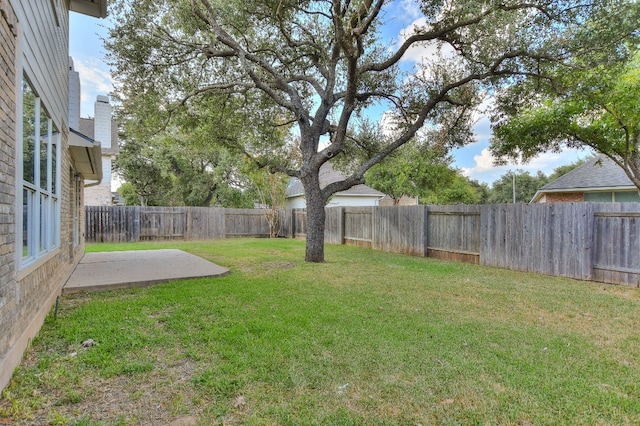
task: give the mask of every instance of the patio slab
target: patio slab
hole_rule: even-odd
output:
[[[63,294],[82,292],[119,289],[152,285],[173,280],[190,278],[222,276],[230,273],[228,269],[221,267],[202,258],[177,249],[163,249],[157,250],[122,251],[112,252],[86,253],[79,263],[62,290]]]

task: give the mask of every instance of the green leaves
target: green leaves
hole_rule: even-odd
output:
[[[640,52],[636,52],[628,61],[607,67],[602,64],[594,68],[582,68],[579,60],[564,78],[562,91],[547,91],[545,100],[514,108],[506,100],[509,93],[519,97],[524,93],[508,89],[507,95],[502,97],[499,106],[507,117],[494,128],[494,136],[491,147],[492,153],[503,161],[508,158],[529,160],[541,153],[550,150],[558,151],[565,147],[589,147],[608,156],[622,166],[629,177],[640,189],[640,154],[638,143],[640,124],[640,108],[637,96],[640,91]]]

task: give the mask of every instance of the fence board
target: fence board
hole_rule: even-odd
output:
[[[139,241],[140,232],[139,221],[139,207],[112,206],[87,206],[85,209],[85,240],[91,242],[120,242]]]
[[[225,209],[219,208],[197,207],[189,207],[187,210],[187,230],[185,239],[190,240],[197,240],[220,239],[225,238]]]
[[[427,214],[427,255],[431,257],[475,263],[479,263],[480,249],[480,242],[481,220],[480,206],[472,205],[455,205],[451,206],[429,206]]]
[[[140,240],[173,239],[185,239],[186,225],[185,217],[186,215],[186,209],[182,208],[166,207],[149,207],[144,209],[140,210]]]
[[[293,212],[294,223],[293,226],[294,231],[293,232],[294,238],[306,238],[306,224],[307,218],[306,213],[306,209],[294,209]]]
[[[595,205],[594,222],[594,252],[593,256],[594,280],[601,282],[627,285],[636,287],[640,287],[640,205],[636,203],[599,203]]]
[[[417,256],[426,256],[426,219],[426,206],[398,206],[390,207],[377,207],[373,212],[372,246],[374,249]]]
[[[485,205],[482,209],[482,226],[483,230],[480,261],[484,265],[589,280],[592,275],[591,249],[592,233],[590,224],[592,215],[590,203],[552,203],[531,205]]]
[[[225,209],[225,237],[244,237],[248,236],[259,237],[270,237],[270,232],[269,224],[262,209]]]
[[[343,213],[344,231],[344,244],[353,245],[369,248],[372,246],[372,223],[373,207],[344,207]]]
[[[344,226],[345,215],[343,207],[330,207],[325,210],[325,243],[334,244],[344,244],[345,231]]]

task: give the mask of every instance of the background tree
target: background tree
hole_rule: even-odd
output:
[[[282,226],[282,214],[286,205],[286,197],[288,184],[290,179],[287,175],[278,172],[272,173],[263,168],[258,168],[252,163],[246,162],[244,171],[251,180],[254,186],[254,191],[257,195],[257,198],[260,208],[264,209],[264,215],[270,229],[270,238],[274,238],[278,236]]]
[[[396,204],[402,196],[416,197],[421,204],[478,204],[487,198],[483,194],[489,189],[477,183],[474,184],[451,165],[453,159],[445,149],[432,147],[425,142],[413,142],[398,150],[370,169],[365,176],[368,185],[390,196]]]
[[[500,159],[521,159],[525,162],[546,151],[561,151],[563,147],[579,148],[588,147],[605,155],[621,167],[640,192],[640,103],[637,98],[640,91],[640,52],[623,44],[606,55],[598,56],[590,61],[575,60],[571,70],[558,79],[556,84],[539,87],[532,82],[511,88],[500,99],[498,112],[502,115],[495,128],[491,149],[493,155]],[[531,98],[533,90],[539,93],[534,102],[514,106],[514,99]]]
[[[238,148],[237,138],[256,138],[251,132],[255,129],[245,126],[234,112],[233,98],[204,99],[197,110],[182,110],[173,114],[171,122],[166,121],[166,114],[152,110],[152,103],[140,97],[132,105],[125,102],[125,108],[118,109],[118,118],[123,130],[121,139],[125,141],[115,165],[116,172],[138,189],[143,199],[150,200],[153,205],[217,206],[243,208],[253,207],[255,195],[251,181],[242,171],[245,154]]]
[[[431,147],[426,143],[413,142],[397,150],[397,151],[370,169],[366,175],[366,181],[371,187],[388,195],[393,199],[396,205],[402,196],[417,197],[422,202],[437,192],[453,183],[457,172],[451,168],[452,158],[445,150]]]
[[[278,142],[263,136],[236,138],[241,150],[272,170],[279,170],[302,181],[307,201],[307,222],[306,261],[324,262],[324,206],[333,194],[364,182],[363,176],[371,167],[408,142],[425,126],[441,139],[436,143],[450,147],[471,141],[472,110],[481,100],[480,94],[505,82],[511,84],[524,76],[542,75],[545,79],[551,66],[578,54],[606,49],[629,30],[620,25],[596,38],[584,40],[571,36],[594,14],[620,16],[638,5],[632,2],[550,1],[425,0],[417,3],[425,19],[395,45],[381,38],[384,24],[399,2],[384,0],[242,0],[121,0],[113,10],[113,26],[107,46],[116,80],[122,84],[116,89],[125,108],[153,113],[183,110],[205,113],[202,103],[214,98],[232,98],[237,116],[256,134],[269,135],[268,127],[294,123],[302,162],[292,166],[272,154],[270,143]],[[362,123],[357,119],[375,104],[386,108],[396,131],[380,140],[360,140]],[[352,164],[350,175],[321,189],[318,171],[324,162],[358,149],[361,160]],[[438,53],[417,62],[411,73],[401,74],[400,62],[410,48],[430,46]],[[632,19],[626,26],[637,25]]]
[[[487,185],[471,180],[457,172],[457,173],[452,183],[438,192],[436,200],[438,204],[481,204],[488,201],[489,193],[489,189]]]
[[[128,205],[139,205],[143,206],[152,205],[162,205],[162,194],[166,192],[170,186],[170,182],[167,176],[164,175],[159,165],[155,163],[153,152],[149,146],[138,139],[128,138],[127,143],[122,145],[119,155],[113,165],[115,173],[126,182],[130,185],[125,188],[128,194],[125,200]],[[133,201],[132,192],[136,195],[137,201]]]
[[[513,189],[515,180],[515,187],[516,203],[529,203],[539,188],[549,182],[548,177],[539,170],[535,175],[519,170],[515,172],[511,171],[505,174],[492,184],[492,188],[488,201],[491,203],[513,203]]]
[[[135,206],[140,205],[140,199],[137,188],[133,184],[129,182],[123,182],[117,189],[118,194],[121,196],[126,206]]]

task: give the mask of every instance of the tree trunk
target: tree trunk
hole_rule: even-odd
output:
[[[306,248],[305,261],[316,263],[324,263],[324,238],[325,216],[325,203],[322,197],[318,181],[317,174],[315,178],[310,180],[312,181],[304,185],[305,189],[307,214],[306,235]]]

